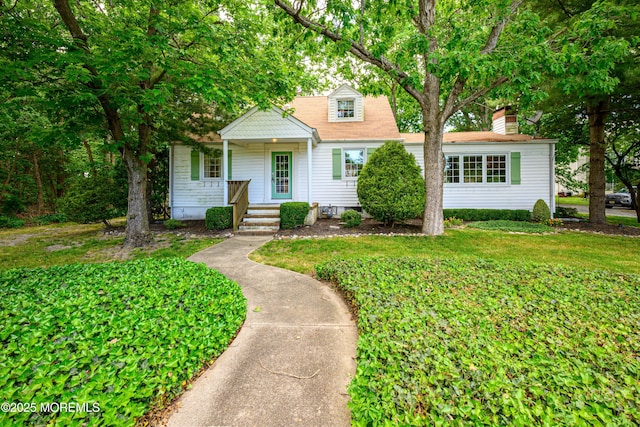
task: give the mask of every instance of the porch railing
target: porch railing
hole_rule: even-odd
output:
[[[248,187],[250,180],[245,181],[228,181],[228,194],[229,199],[228,203],[233,206],[233,229],[237,230],[240,222],[247,211],[249,205],[248,198]]]

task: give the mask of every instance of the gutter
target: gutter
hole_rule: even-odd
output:
[[[554,214],[556,210],[555,201],[555,144],[549,144],[549,189],[551,218],[554,218]]]

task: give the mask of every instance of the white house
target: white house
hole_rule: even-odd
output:
[[[245,182],[249,205],[277,205],[286,201],[305,201],[323,208],[330,205],[340,211],[346,208],[359,208],[356,190],[358,174],[373,151],[387,140],[400,140],[423,168],[423,134],[405,134],[398,131],[389,103],[385,97],[366,97],[347,85],[343,85],[328,96],[298,97],[290,104],[294,114],[287,115],[277,107],[264,111],[253,108],[223,129],[206,144],[215,150],[209,156],[186,145],[173,144],[170,155],[170,202],[172,219],[202,219],[209,207],[228,205],[240,186]],[[516,119],[503,109],[494,113],[494,132],[462,132],[445,134],[443,148],[446,158],[444,193],[444,208],[532,209],[536,200],[544,199],[554,212],[554,140],[535,139],[530,136],[518,134]]]

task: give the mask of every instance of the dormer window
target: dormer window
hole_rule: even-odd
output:
[[[338,99],[337,102],[337,119],[351,119],[355,118],[355,99]]]

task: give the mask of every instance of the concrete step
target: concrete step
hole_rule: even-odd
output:
[[[245,214],[244,217],[245,220],[249,219],[254,220],[259,220],[263,219],[272,220],[278,220],[280,219],[280,215],[276,214]]]
[[[236,235],[254,236],[269,235],[273,235],[278,231],[276,230],[252,230],[254,229],[240,230],[240,229],[235,232]]]
[[[279,229],[280,225],[280,221],[271,221],[255,222],[251,222],[243,221],[239,224],[239,228],[245,227],[246,228],[254,227],[257,228],[267,227],[268,228],[274,228]]]
[[[274,215],[278,217],[280,216],[280,205],[249,205],[247,212],[248,215]]]

